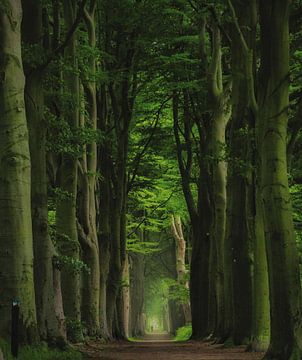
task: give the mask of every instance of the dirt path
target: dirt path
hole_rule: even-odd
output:
[[[192,342],[185,342],[179,343],[171,341],[169,336],[149,336],[138,342],[118,342],[106,345],[104,345],[97,343],[90,343],[82,350],[86,355],[85,359],[104,360],[260,360],[264,354],[246,353],[244,352],[244,348],[224,349],[217,345],[213,346],[208,343]]]

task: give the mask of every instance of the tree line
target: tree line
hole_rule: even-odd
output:
[[[42,0],[5,0],[0,3],[0,295],[0,336],[6,338],[10,335],[10,309],[13,298],[21,301],[21,333],[23,342],[30,343],[40,340],[59,345],[82,340],[84,335],[101,337],[106,340],[121,339],[146,331],[143,318],[146,308],[144,284],[149,254],[157,256],[156,247],[164,225],[175,242],[172,261],[175,281],[190,292],[190,305],[186,299],[177,304],[169,301],[170,313],[181,312],[184,324],[192,321],[192,340],[211,339],[219,343],[245,344],[250,351],[266,350],[265,359],[295,360],[301,358],[301,298],[300,267],[301,221],[299,213],[301,174],[300,152],[301,126],[301,2],[297,0],[223,0],[219,1],[171,0]],[[189,290],[186,263],[190,268]]]

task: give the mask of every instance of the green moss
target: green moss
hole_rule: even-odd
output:
[[[185,341],[189,340],[192,334],[192,327],[191,325],[187,325],[183,327],[177,329],[176,335],[174,340],[177,341]]]
[[[21,347],[19,353],[18,360],[81,360],[82,356],[79,352],[71,350],[67,351],[63,351],[50,349],[46,346],[41,345],[39,346],[31,347],[27,346]],[[0,339],[0,349],[2,350],[5,360],[14,360],[14,359],[10,352],[10,346],[4,340]]]
[[[138,339],[133,337],[129,337],[128,340],[128,341],[132,342],[136,342],[140,340]]]

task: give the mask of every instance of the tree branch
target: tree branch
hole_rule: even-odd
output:
[[[243,55],[245,59],[245,65],[247,84],[249,104],[255,116],[257,115],[258,111],[258,104],[256,98],[255,85],[254,81],[253,66],[254,60],[253,53],[253,49],[250,49],[247,43],[239,24],[235,9],[233,5],[231,0],[227,0],[230,9],[234,24],[238,34],[243,51]]]
[[[129,193],[131,189],[139,168],[140,163],[145,153],[155,134],[155,131],[159,122],[160,116],[163,109],[165,105],[171,98],[171,96],[170,96],[162,102],[157,112],[156,119],[153,126],[152,127],[152,131],[149,137],[140,153],[135,157],[134,161],[135,165],[132,174],[130,181],[129,179],[127,193]]]
[[[173,95],[173,118],[174,122],[173,127],[175,140],[176,144],[177,156],[182,183],[183,192],[185,197],[189,212],[191,217],[196,217],[197,211],[194,201],[192,193],[190,187],[190,175],[184,165],[182,154],[182,147],[179,134],[178,103],[178,96],[174,90]]]
[[[235,26],[241,42],[243,48],[246,53],[246,55],[249,51],[250,50],[248,46],[244,36],[241,30],[236,13],[236,12],[231,0],[227,0],[231,13],[233,20]]]
[[[143,218],[135,228],[131,232],[127,234],[127,237],[129,237],[135,233],[146,220],[148,217],[149,216],[154,213],[157,209],[166,204],[172,197],[174,193],[174,190],[173,190],[167,199],[162,202],[159,204],[154,208],[152,210],[149,214],[148,216],[144,216]]]
[[[31,70],[28,75],[30,75],[34,72],[37,71],[41,71],[45,70],[50,63],[61,53],[62,53],[77,29],[78,25],[79,25],[84,13],[84,9],[87,2],[87,0],[82,0],[78,10],[77,15],[74,22],[71,27],[67,33],[63,42],[55,49],[53,51],[49,56],[47,60],[42,64],[41,64],[34,69]]]
[[[221,85],[222,87],[220,76],[221,78],[221,39],[220,32],[219,28],[215,25],[214,24],[213,33],[213,42],[212,57],[211,62],[209,68],[209,88],[213,97],[216,98],[221,94],[222,90]]]

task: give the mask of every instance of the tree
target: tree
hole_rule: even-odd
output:
[[[299,359],[301,355],[300,339],[301,335],[301,291],[299,275],[299,264],[293,226],[292,209],[287,176],[286,137],[287,136],[289,77],[289,25],[290,1],[283,0],[278,2],[268,1],[260,1],[261,51],[261,64],[259,86],[258,140],[261,151],[261,166],[260,170],[261,184],[261,194],[264,212],[264,220],[269,277],[271,314],[271,336],[270,345],[265,358],[270,359]],[[287,324],[286,328],[281,324]]]
[[[224,251],[225,247],[226,223],[226,207],[227,203],[226,194],[226,187],[227,165],[225,159],[225,141],[226,127],[231,114],[230,101],[230,89],[231,83],[223,84],[223,78],[221,40],[221,35],[217,25],[214,25],[213,32],[213,45],[211,65],[208,70],[208,79],[209,98],[212,102],[211,106],[212,114],[210,129],[210,153],[212,157],[211,166],[211,170],[213,182],[212,186],[213,198],[213,228],[211,241],[210,266],[210,286],[212,289],[212,300],[215,304],[212,310],[214,312],[212,329],[214,337],[223,342],[228,336],[225,319],[227,307],[225,306],[224,291],[225,287],[224,274],[226,267],[225,256]]]
[[[75,262],[79,260],[79,246],[76,213],[78,172],[78,165],[77,150],[73,153],[66,151],[62,156],[59,172],[59,185],[64,194],[58,200],[56,211],[56,222],[57,240],[60,245],[60,250],[62,255],[70,257]],[[80,110],[78,64],[76,56],[77,37],[74,33],[65,49],[64,57],[69,68],[64,72],[63,81],[63,91],[67,99],[67,103],[63,109],[64,120],[71,131],[75,132],[79,126],[79,116]],[[78,325],[81,321],[80,278],[79,272],[65,271],[62,274],[62,286],[64,311],[69,325],[67,329],[69,339],[75,341],[82,338],[81,330]],[[77,8],[75,1],[67,0],[63,5],[65,23],[68,29],[71,28],[75,20],[75,15]]]
[[[89,335],[96,335],[100,334],[100,268],[99,247],[97,233],[96,193],[97,175],[97,146],[96,139],[91,139],[84,147],[79,175],[79,203],[78,226],[79,238],[83,253],[83,260],[90,270],[89,274],[83,275],[84,287],[82,294],[82,318],[87,327]],[[88,119],[85,119],[84,113],[81,117],[82,121],[81,128],[88,129],[96,136],[97,126],[97,114],[96,65],[96,57],[94,52],[96,45],[96,31],[95,16],[97,1],[91,1],[89,7],[84,8],[84,19],[88,35],[88,44],[91,54],[88,54],[87,68],[84,69],[83,80],[82,80],[86,102],[83,107],[87,109]]]
[[[45,51],[43,45],[42,6],[40,2],[25,0],[22,3],[23,7],[22,38],[24,42],[23,55],[23,61],[26,75],[25,98],[27,121],[29,132],[29,139],[31,163],[31,200],[33,239],[35,259],[34,265],[36,304],[38,325],[40,337],[52,344],[63,345],[66,341],[65,321],[61,306],[62,298],[61,289],[55,279],[60,274],[56,266],[55,258],[56,252],[50,237],[48,225],[48,207],[46,161],[46,129],[44,115],[44,91],[43,87],[44,71],[37,69]],[[32,14],[34,14],[35,23],[33,23]],[[33,52],[35,59],[30,53]]]
[[[30,174],[31,168],[24,98],[25,79],[23,69],[21,55],[21,21],[22,15],[21,0],[3,1],[0,6],[0,70],[1,74],[0,89],[0,111],[1,115],[0,128],[1,145],[0,150],[1,157],[0,216],[1,221],[0,232],[1,255],[0,260],[1,276],[1,287],[2,297],[0,335],[7,338],[10,332],[10,325],[11,300],[22,302],[20,325],[22,342],[32,342],[38,339],[33,272],[33,251],[32,228],[30,205],[31,201],[30,196],[31,178]]]
[[[255,185],[253,181],[253,155],[251,149],[253,145],[251,140],[255,121],[249,105],[248,88],[245,55],[237,29],[232,25],[231,35],[232,75],[233,84],[232,99],[232,116],[230,126],[229,149],[230,158],[228,176],[228,195],[229,199],[228,214],[228,238],[232,264],[232,277],[233,321],[232,337],[235,344],[248,343],[252,333],[252,318],[259,315],[253,314],[252,266],[253,254],[256,261],[259,254],[253,253],[253,242],[254,238],[253,224],[251,220],[255,216],[249,211],[254,202]],[[234,5],[237,14],[242,13],[243,15],[238,21],[249,47],[254,51],[256,33],[255,29],[257,13],[255,9],[255,2],[244,2],[234,1]],[[254,63],[252,62],[250,71],[254,71]],[[257,294],[257,297],[263,298],[263,294]],[[258,230],[257,236],[261,235]],[[257,291],[255,286],[255,295]]]
[[[176,250],[176,263],[177,281],[179,286],[188,289],[189,285],[186,276],[186,243],[183,232],[181,219],[180,216],[176,216],[172,215],[171,223],[172,231],[176,244],[175,246]],[[190,305],[186,301],[181,303],[182,306],[185,320],[185,324],[191,323],[191,316]]]

